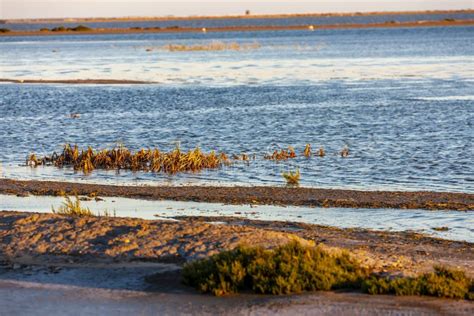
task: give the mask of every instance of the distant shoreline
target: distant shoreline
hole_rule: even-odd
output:
[[[418,27],[462,26],[474,25],[474,20],[461,20],[457,21],[445,20],[439,21],[427,21],[405,22],[392,22],[392,21],[381,23],[359,24],[343,24],[321,25],[300,25],[278,26],[266,25],[268,26],[235,26],[200,28],[180,27],[156,28],[104,28],[79,31],[53,31],[49,30],[45,31],[12,31],[0,33],[0,36],[40,36],[63,35],[84,35],[107,34],[161,33],[175,33],[230,32],[261,31],[307,30],[318,31],[318,30],[339,29],[391,28]]]
[[[3,19],[7,24],[30,23],[75,23],[94,22],[147,21],[199,20],[226,19],[262,19],[285,18],[312,17],[333,17],[356,16],[398,15],[435,14],[455,14],[464,13],[469,14],[474,13],[474,9],[466,9],[464,10],[437,10],[415,11],[388,11],[360,12],[340,13],[336,12],[326,13],[303,13],[281,14],[261,14],[239,15],[198,16],[176,16],[154,17],[120,17],[72,18],[48,18],[26,19]]]

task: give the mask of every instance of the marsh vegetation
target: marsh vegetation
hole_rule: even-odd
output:
[[[348,290],[355,290],[370,294],[422,295],[461,299],[474,299],[474,283],[463,271],[450,269],[443,267],[435,267],[433,272],[423,274],[416,277],[399,276],[395,277],[386,277],[373,273],[370,268],[364,267],[346,251],[330,251],[320,246],[316,247],[304,246],[296,242],[268,250],[261,247],[253,247],[241,246],[233,250],[222,252],[211,257],[186,264],[183,270],[183,282],[203,292],[219,296],[251,291],[256,293],[276,295],[298,293],[309,291],[324,291],[341,289]]]

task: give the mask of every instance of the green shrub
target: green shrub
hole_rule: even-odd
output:
[[[474,299],[474,282],[467,277],[463,271],[453,270],[443,267],[435,267],[434,272],[424,274],[417,277],[399,277],[393,278],[381,277],[364,268],[346,252],[332,253],[320,247],[306,247],[294,242],[271,250],[267,250],[261,247],[249,247],[241,246],[229,251],[225,251],[207,258],[188,263],[184,267],[182,272],[183,282],[203,292],[219,296],[246,291],[252,291],[257,293],[278,295],[311,291],[342,289],[361,290],[367,294],[423,295],[459,299]]]
[[[84,31],[92,31],[92,28],[82,25],[78,25],[78,26],[72,28],[68,28],[69,31],[81,32]]]
[[[218,296],[251,290],[257,293],[268,294],[280,294],[299,293],[305,291],[328,290],[342,288],[360,288],[362,280],[368,275],[368,271],[363,268],[345,252],[337,254],[332,254],[320,247],[305,247],[296,242],[278,247],[272,250],[266,250],[260,247],[245,247],[241,246],[231,251],[224,251],[209,258],[186,264],[183,269],[183,282],[205,293],[211,293]]]
[[[363,282],[362,287],[363,291],[370,294],[393,294],[402,296],[405,295],[422,295],[461,299],[472,299],[472,292],[473,282],[467,277],[463,271],[453,270],[443,267],[435,267],[434,272],[424,274],[414,278],[381,278],[373,276]]]
[[[53,32],[63,32],[67,30],[64,26],[57,26],[59,27],[55,27],[50,30]]]

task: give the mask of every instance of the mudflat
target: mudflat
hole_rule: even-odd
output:
[[[373,208],[391,208],[414,209],[474,211],[474,194],[464,193],[419,191],[415,192],[380,191],[364,191],[337,189],[326,189],[295,187],[281,187],[259,186],[244,187],[240,186],[225,187],[209,186],[120,186],[100,184],[28,180],[0,179],[0,194],[29,195],[47,195],[54,196],[66,194],[112,196],[156,200],[164,199],[182,201],[211,202],[233,204],[256,204],[328,207]]]

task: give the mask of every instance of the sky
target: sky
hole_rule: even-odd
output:
[[[242,14],[248,9],[253,14],[304,13],[347,12],[390,11],[440,10],[474,9],[474,0],[403,0],[399,1],[385,0],[324,0],[314,1],[248,0],[235,1],[219,0],[204,1],[196,0],[179,0],[171,1],[149,0],[9,0],[0,0],[0,19],[37,18],[94,17],[158,16],[227,15],[235,15]]]

